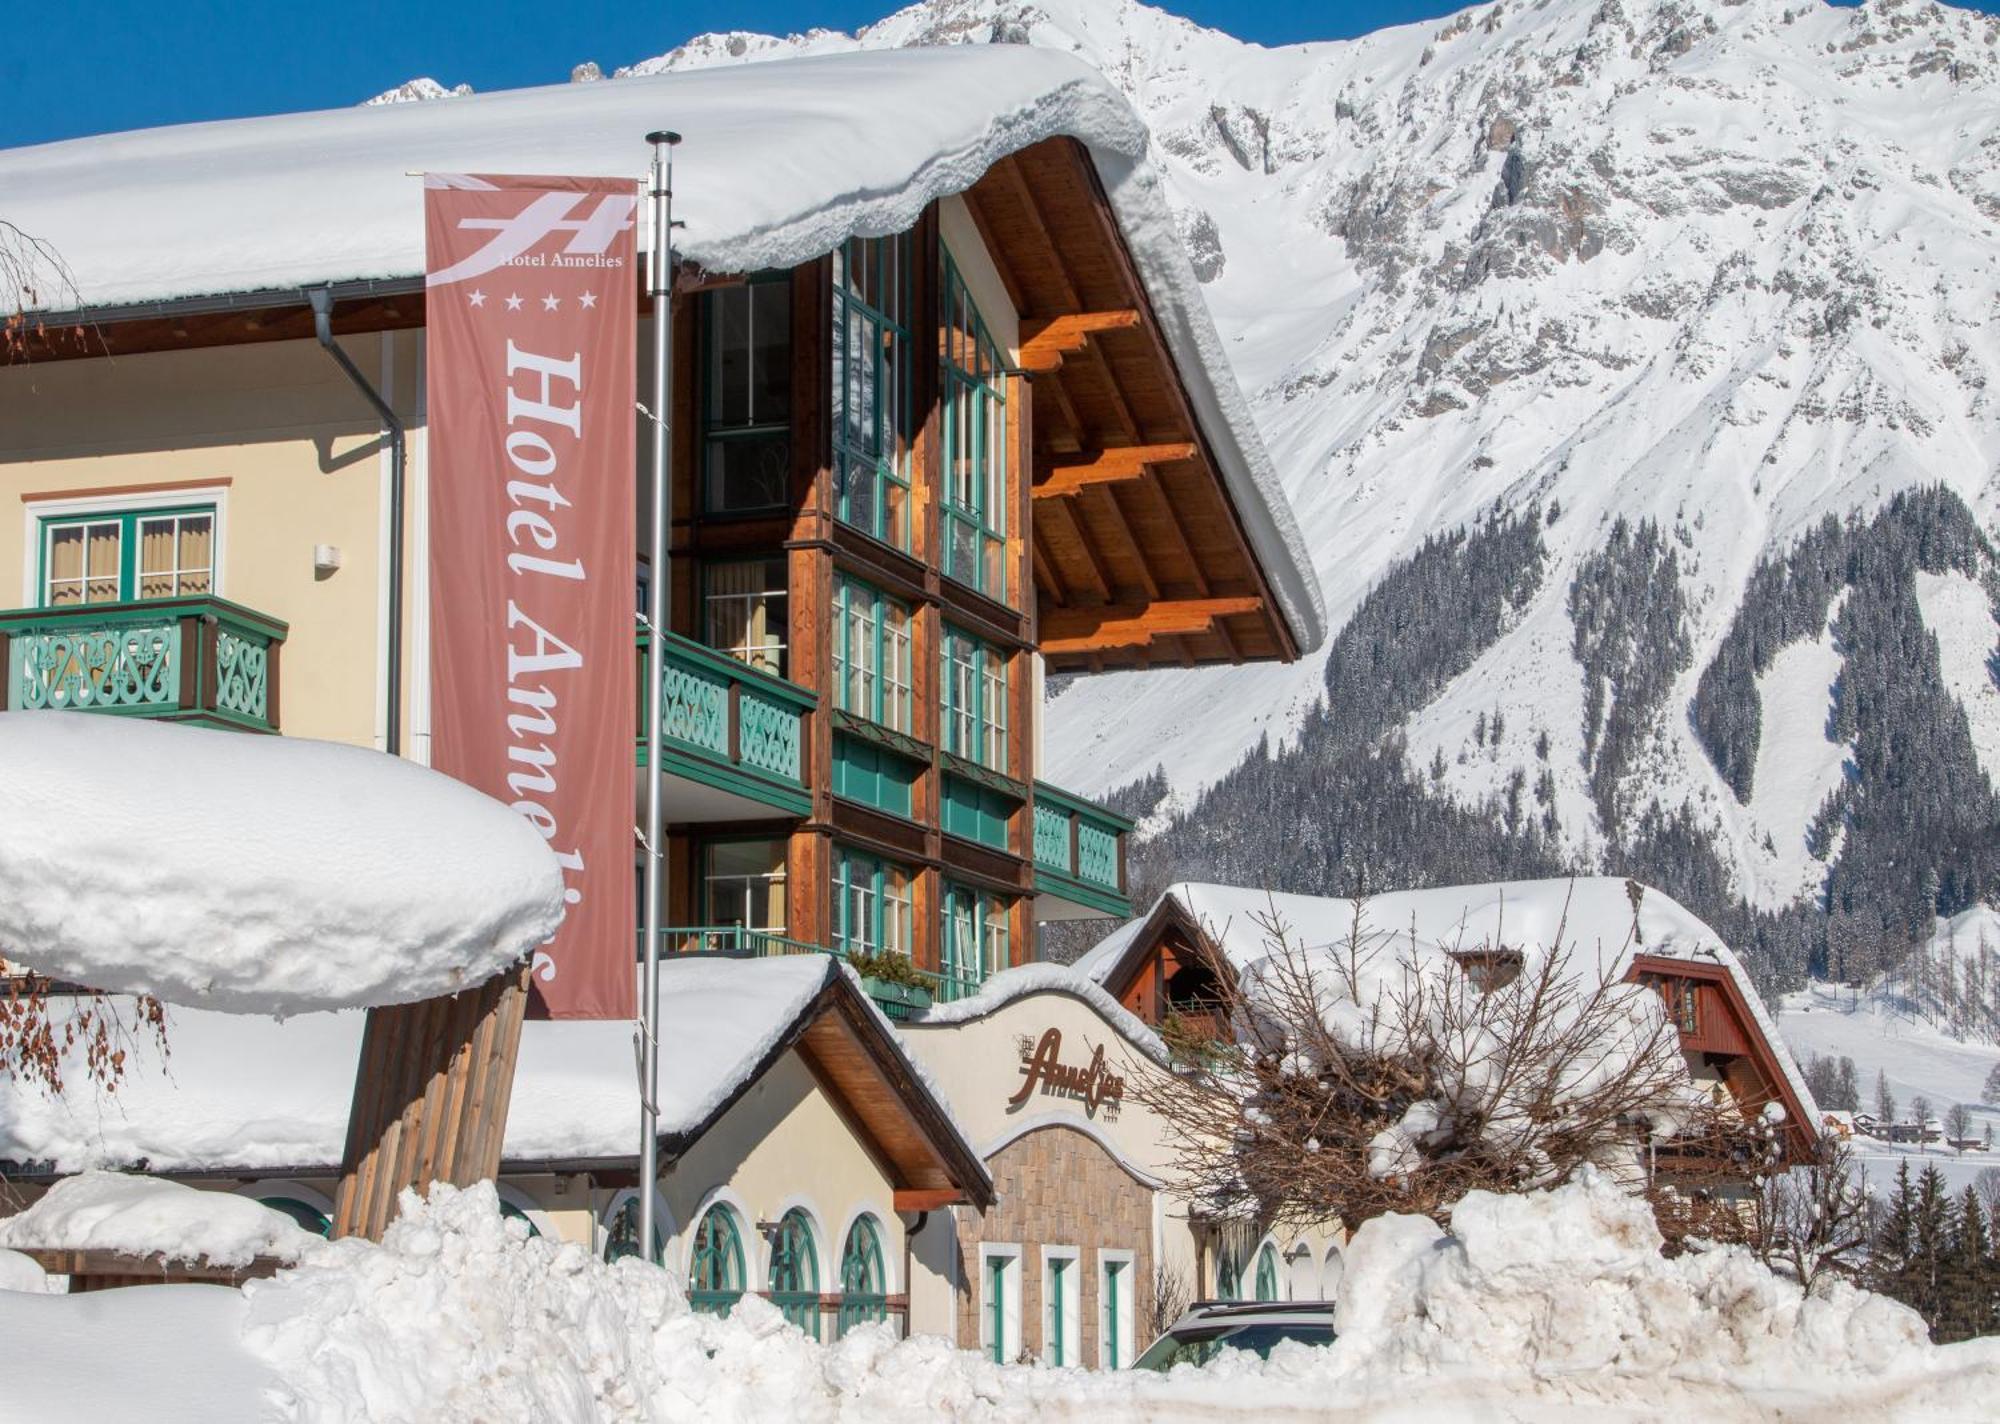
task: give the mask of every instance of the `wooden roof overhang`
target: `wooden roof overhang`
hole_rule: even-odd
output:
[[[700,1123],[683,1132],[661,1135],[664,1155],[677,1159],[702,1137],[784,1053],[795,1050],[849,1128],[884,1168],[898,1210],[929,1210],[960,1201],[984,1210],[995,1200],[992,1182],[984,1164],[897,1046],[892,1033],[849,976],[831,964],[828,982],[775,1042],[738,1088]]]
[[[1814,1160],[1820,1135],[1819,1123],[1813,1122],[1751,1007],[1736,976],[1721,962],[1641,954],[1634,957],[1625,978],[1632,983],[1662,980],[1692,981],[1709,991],[1708,1004],[1719,1004],[1730,1019],[1730,1045],[1743,1051],[1724,1054],[1724,1082],[1746,1117],[1777,1101],[1786,1113],[1782,1136],[1787,1164],[1803,1164]],[[1693,1043],[1683,1034],[1683,1045],[1696,1051],[1716,1052],[1699,1034]]]
[[[1062,671],[1294,659],[1299,651],[1199,423],[1132,257],[1086,149],[1073,139],[1052,137],[996,163],[963,197],[1021,319],[1021,366],[1030,383],[1033,444],[1032,556],[1041,649],[1051,668]]]
[[[1218,946],[1213,943],[1200,924],[1173,895],[1164,895],[1153,907],[1138,931],[1110,965],[1095,980],[1115,999],[1122,1001],[1141,975],[1157,958],[1170,935],[1177,935],[1215,974],[1233,979],[1234,970]]]

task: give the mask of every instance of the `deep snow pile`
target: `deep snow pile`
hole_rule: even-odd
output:
[[[0,1249],[0,1290],[43,1294],[47,1288],[47,1275],[33,1259],[11,1249]]]
[[[260,1255],[293,1262],[314,1237],[289,1217],[253,1199],[219,1191],[204,1191],[158,1178],[89,1171],[58,1183],[27,1209],[0,1221],[0,1247],[109,1251],[226,1266],[245,1266]]]
[[[1451,1236],[1423,1218],[1387,1217],[1366,1224],[1351,1243],[1338,1311],[1339,1342],[1324,1351],[1282,1347],[1267,1364],[1244,1356],[1169,1377],[999,1366],[930,1338],[897,1343],[873,1326],[828,1347],[809,1342],[763,1301],[745,1300],[727,1320],[690,1312],[673,1277],[631,1260],[605,1266],[576,1245],[535,1238],[498,1215],[491,1187],[438,1191],[428,1205],[411,1201],[380,1247],[356,1240],[312,1245],[301,1267],[249,1286],[243,1343],[282,1378],[285,1417],[310,1421],[423,1417],[435,1420],[919,1420],[1320,1416],[1338,1398],[1359,1418],[1411,1417],[1460,1406],[1485,1418],[1638,1418],[1697,1407],[1717,1421],[1766,1417],[1776,1404],[1838,1406],[1872,1418],[1982,1418],[2000,1343],[1932,1348],[1912,1311],[1842,1285],[1813,1299],[1734,1249],[1665,1261],[1648,1207],[1596,1177],[1546,1193],[1501,1197],[1475,1193],[1455,1210]]]
[[[563,916],[561,867],[532,825],[500,803],[439,773],[370,750],[307,739],[248,736],[120,717],[0,713],[0,955],[43,974],[110,991],[148,993],[168,1002],[235,1012],[289,1012],[414,1001],[470,987],[517,962],[553,932]]]

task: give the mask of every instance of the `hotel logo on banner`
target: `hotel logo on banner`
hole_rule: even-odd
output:
[[[631,709],[635,703],[632,602],[636,578],[635,440],[633,406],[636,391],[635,182],[608,178],[429,176],[426,183],[432,766],[510,804],[544,835],[563,866],[567,912],[559,931],[533,958],[531,1012],[554,1018],[624,1018],[635,1012]]]

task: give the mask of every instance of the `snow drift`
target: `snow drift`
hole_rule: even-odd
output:
[[[1339,1418],[1642,1419],[1695,1412],[1717,1424],[1772,1416],[1945,1420],[1986,1418],[2000,1342],[1932,1347],[1912,1311],[1841,1284],[1813,1298],[1734,1248],[1664,1260],[1647,1206],[1594,1176],[1554,1191],[1515,1196],[1470,1195],[1454,1212],[1450,1234],[1424,1218],[1378,1217],[1355,1235],[1337,1308],[1338,1342],[1326,1349],[1281,1346],[1267,1363],[1240,1354],[1169,1377],[997,1365],[932,1338],[895,1342],[884,1327],[862,1327],[831,1347],[810,1342],[763,1300],[746,1299],[727,1320],[690,1312],[675,1277],[630,1259],[606,1266],[577,1245],[533,1237],[500,1216],[490,1185],[410,1200],[383,1242],[311,1243],[301,1266],[245,1288],[241,1310],[212,1313],[201,1346],[232,1379],[273,1378],[267,1398],[284,1418],[308,1421],[423,1418],[436,1421],[737,1420],[926,1420]],[[22,1398],[42,1398],[51,1379],[66,1379],[64,1399],[80,1413],[118,1377],[95,1364],[111,1348],[100,1332],[61,1333],[63,1300],[0,1295]],[[154,1381],[163,1411],[202,1374],[200,1357],[183,1359],[188,1382]],[[157,1299],[163,1314],[181,1305],[173,1291],[124,1292],[133,1307]],[[246,1396],[232,1418],[256,1411]]]
[[[520,961],[558,927],[564,907],[560,866],[532,825],[507,807],[448,777],[370,750],[323,742],[199,729],[111,716],[25,712],[0,716],[0,954],[39,973],[105,990],[147,993],[169,1002],[241,1013],[278,1013],[414,1001],[467,988]]]

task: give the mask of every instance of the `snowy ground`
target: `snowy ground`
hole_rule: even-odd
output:
[[[1890,1012],[1881,1001],[1842,987],[1821,984],[1783,999],[1778,1018],[1781,1033],[1799,1059],[1810,1053],[1855,1059],[1863,1109],[1871,1111],[1877,1071],[1885,1072],[1901,1116],[1908,1117],[1910,1100],[1920,1094],[1930,1099],[1937,1117],[1955,1102],[1972,1108],[1975,1136],[1990,1124],[2000,1140],[2000,1108],[1981,1106],[1978,1095],[1986,1078],[2000,1058],[2000,1048],[1962,1042],[1917,1019]],[[1909,1160],[1913,1173],[1927,1162],[1937,1162],[1954,1188],[1964,1185],[1986,1167],[2000,1167],[2000,1151],[1959,1154],[1935,1145],[1925,1149],[1856,1137],[1855,1156],[1879,1191],[1893,1181],[1899,1163]]]
[[[1649,1209],[1600,1178],[1540,1194],[1470,1197],[1455,1211],[1449,1237],[1421,1217],[1380,1217],[1357,1232],[1337,1308],[1338,1342],[1321,1350],[1282,1346],[1268,1363],[1236,1355],[1173,1376],[996,1365],[931,1338],[897,1342],[870,1326],[829,1347],[809,1342],[763,1301],[746,1300],[728,1320],[690,1313],[673,1278],[633,1260],[609,1265],[501,1219],[491,1189],[440,1190],[429,1206],[411,1203],[382,1246],[358,1241],[316,1244],[300,1267],[246,1288],[156,1287],[69,1298],[0,1290],[0,1335],[10,1346],[4,1404],[31,1418],[129,1419],[139,1399],[149,1420],[225,1419],[493,1421],[678,1420],[896,1421],[965,1420],[1637,1420],[1696,1414],[1713,1424],[1772,1419],[1970,1420],[1987,1418],[2000,1340],[1936,1349],[1907,1308],[1842,1286],[1811,1299],[1734,1249],[1664,1260]]]

